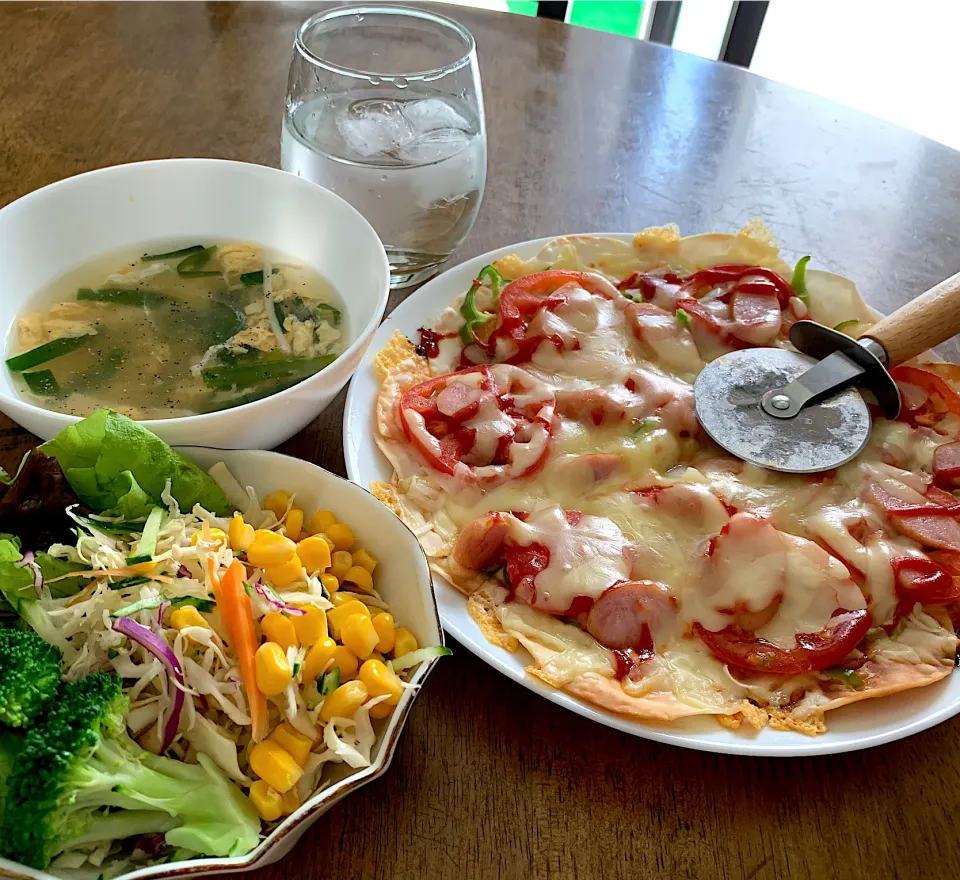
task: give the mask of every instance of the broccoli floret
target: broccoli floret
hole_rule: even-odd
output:
[[[60,680],[60,662],[62,654],[58,648],[47,643],[36,632],[2,628],[0,632],[0,722],[13,727],[27,727],[41,713],[47,703],[55,697]]]
[[[16,764],[16,760],[22,747],[24,738],[22,733],[8,730],[0,730],[0,816],[3,815],[8,780]]]
[[[254,847],[259,839],[260,823],[251,803],[204,754],[199,756],[199,766],[148,753],[129,737],[122,714],[126,707],[119,677],[100,671],[81,680],[64,685],[43,721],[30,730],[9,779],[6,805],[0,826],[0,855],[37,869],[45,868],[56,855],[82,844],[162,832],[167,844],[207,855],[242,855]]]

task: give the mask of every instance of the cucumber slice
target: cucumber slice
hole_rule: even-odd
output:
[[[152,561],[164,511],[161,507],[153,507],[143,527],[141,538],[138,544],[136,554],[127,558],[125,563],[129,566]]]
[[[415,666],[424,661],[433,659],[439,657],[452,655],[452,651],[444,646],[432,646],[419,649],[415,651],[409,652],[392,661],[392,665],[394,672],[400,672],[409,668]]]

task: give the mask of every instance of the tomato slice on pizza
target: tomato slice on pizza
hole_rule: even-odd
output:
[[[513,365],[495,364],[474,367],[425,381],[406,390],[399,400],[400,421],[406,435],[431,467],[444,474],[475,482],[526,476],[536,471],[547,454],[553,429],[556,399],[553,390],[539,379]]]

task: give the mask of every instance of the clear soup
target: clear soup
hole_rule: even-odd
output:
[[[40,292],[15,326],[9,342],[6,364],[23,399],[46,409],[83,417],[105,406],[137,419],[172,418],[210,412],[251,402],[294,385],[331,363],[345,347],[346,334],[340,300],[335,291],[317,272],[279,254],[246,242],[218,245],[193,244],[183,247],[148,247],[116,253],[83,265]]]

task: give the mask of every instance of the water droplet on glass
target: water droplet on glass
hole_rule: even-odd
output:
[[[382,84],[382,79],[377,76],[371,76],[369,79],[369,83],[374,86],[378,86]]]
[[[361,22],[365,20],[363,14],[362,14],[357,13],[356,18],[357,22]]]
[[[385,175],[381,175],[380,177],[380,181],[382,182],[386,182],[387,180],[387,176]]]
[[[394,83],[398,89],[405,89],[409,84],[408,80],[404,77],[401,76],[394,79]]]

